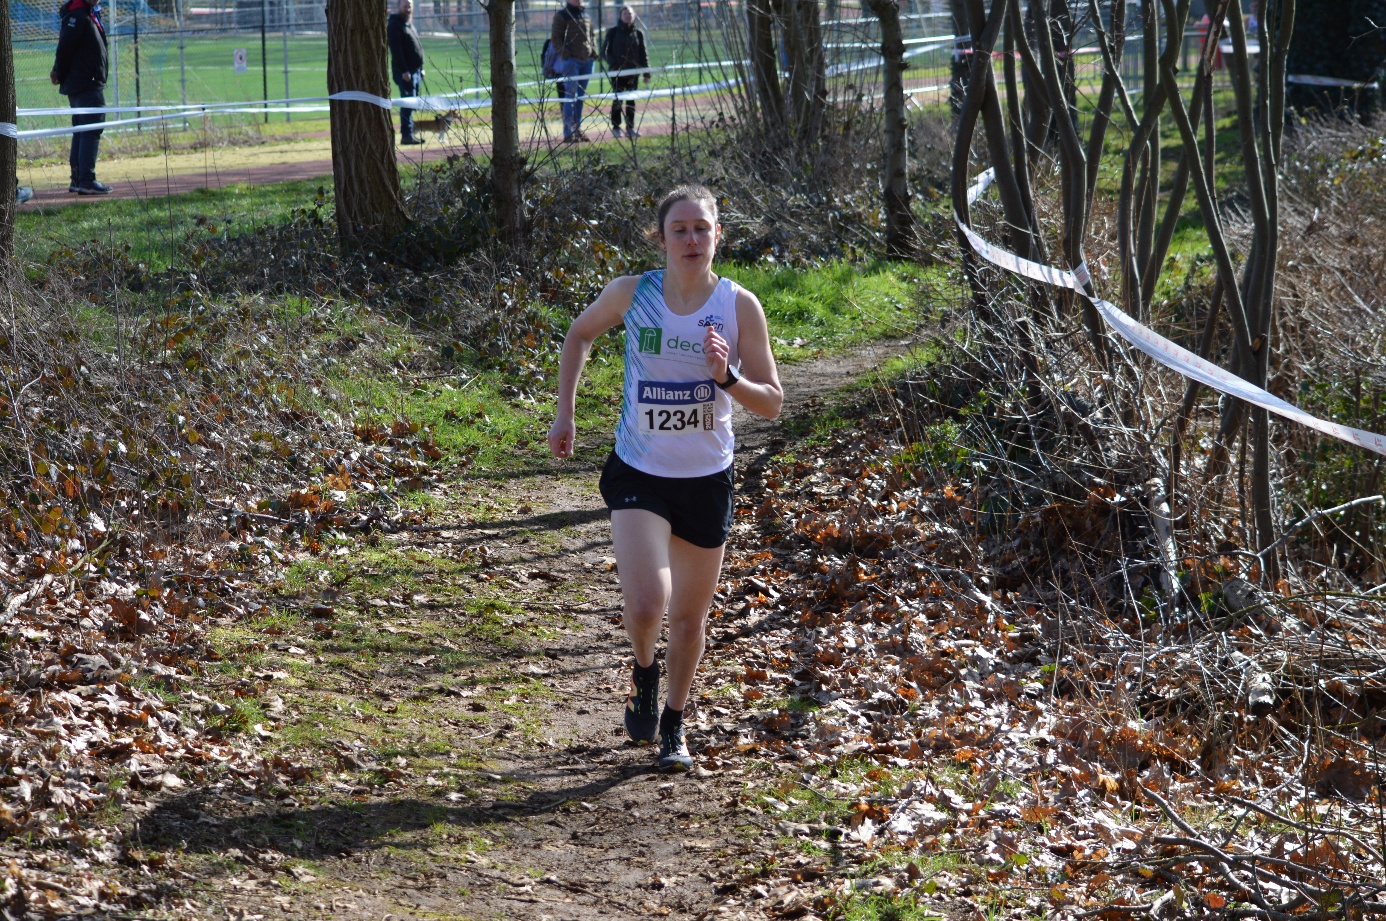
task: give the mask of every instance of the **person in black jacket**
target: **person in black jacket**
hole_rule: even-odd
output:
[[[412,20],[412,0],[399,0],[396,13],[389,15],[387,31],[393,77],[404,97],[418,96],[424,74],[422,49],[419,37]],[[424,140],[415,138],[413,121],[414,109],[400,108],[401,143],[407,145],[422,144]]]
[[[60,9],[59,39],[50,80],[76,109],[105,108],[104,87],[107,77],[107,41],[98,3],[89,4],[87,0],[68,0]],[[70,192],[86,195],[108,194],[110,187],[96,180],[95,169],[102,128],[74,132],[70,150]],[[85,113],[72,116],[73,127],[105,123],[105,113]]]
[[[607,32],[603,43],[602,54],[609,71],[616,72],[649,67],[644,31],[636,27],[634,9],[629,6],[622,6],[619,16],[619,23]],[[614,136],[622,137],[621,118],[624,103],[624,114],[626,137],[635,138],[640,134],[635,128],[635,103],[633,99],[622,100],[613,98],[611,114]],[[613,94],[634,91],[638,86],[639,74],[623,74],[610,77]],[[648,85],[650,74],[646,72],[643,77]]]

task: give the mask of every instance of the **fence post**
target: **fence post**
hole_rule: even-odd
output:
[[[111,70],[114,75],[114,98],[111,104],[118,107],[120,103],[120,80],[119,49],[120,45],[117,25],[118,21],[118,0],[113,0],[110,12],[109,31],[111,59]]]
[[[185,44],[185,33],[184,0],[176,0],[175,9],[177,20],[180,75],[180,104],[187,105],[186,81]]]
[[[264,102],[264,123],[269,124],[268,97],[267,41],[267,26],[268,0],[261,0],[261,15],[260,30],[262,61],[262,98]]]
[[[281,7],[284,18],[282,25],[284,88],[284,99],[292,98],[290,83],[289,50],[289,22],[291,15],[291,8],[287,0],[282,0]],[[285,117],[286,123],[291,122],[291,114],[290,107],[286,103],[285,110]]]
[[[482,83],[480,66],[481,46],[480,42],[481,32],[482,15],[472,10],[468,15],[472,24],[473,40],[473,51],[472,56],[474,67],[474,79],[473,86],[480,87]]]
[[[133,40],[136,105],[137,109],[142,105],[139,42],[139,0],[135,0],[133,8]],[[137,130],[142,132],[142,124],[137,124]]]

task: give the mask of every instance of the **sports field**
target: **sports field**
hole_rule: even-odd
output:
[[[327,42],[324,34],[271,32],[265,35],[263,63],[260,31],[232,32],[207,30],[183,32],[181,43],[177,32],[144,30],[139,36],[137,73],[136,44],[129,33],[113,37],[111,74],[106,95],[108,105],[203,103],[248,102],[270,99],[320,96],[326,93]],[[485,86],[489,80],[489,45],[484,31],[430,32],[420,28],[426,63],[425,93],[444,94]],[[716,23],[706,22],[699,29],[685,24],[647,30],[651,66],[724,61],[731,57]],[[67,101],[47,79],[53,60],[55,37],[30,33],[13,38],[19,108],[62,107]],[[548,30],[532,25],[516,32],[517,77],[522,83],[539,79],[539,55]],[[730,75],[725,67],[702,70],[694,68],[656,75],[654,87],[705,82]],[[62,117],[24,117],[20,129],[51,128],[66,122]],[[831,50],[829,63],[861,57],[862,48]],[[834,30],[840,40],[869,38],[860,27]],[[237,74],[233,62],[238,48],[245,51],[246,71]],[[294,120],[325,120],[325,115],[299,115]],[[288,120],[283,112],[270,115],[271,121],[282,123]],[[915,31],[937,28],[934,23],[920,22]],[[248,115],[235,118],[242,122],[260,119]],[[522,96],[538,93],[522,89]]]
[[[267,72],[269,98],[320,96],[326,92],[327,41],[322,34],[267,34],[265,64],[262,70],[260,34],[184,34],[181,65],[177,34],[142,33],[139,42],[139,98],[143,104],[254,101],[263,99]],[[425,92],[446,93],[485,85],[489,80],[489,47],[484,33],[461,33],[451,36],[429,33],[421,36],[426,62]],[[32,108],[64,105],[66,101],[47,78],[53,62],[54,44],[52,40],[24,39],[15,41],[16,81],[19,108]],[[122,104],[136,104],[135,43],[127,36],[120,36],[118,70],[113,70],[107,89],[108,104]],[[649,46],[652,65],[697,61],[679,33],[650,35]],[[545,36],[538,33],[517,35],[517,75],[520,82],[538,78],[538,57]],[[232,64],[237,48],[246,50],[247,66],[245,73],[236,73]],[[715,52],[710,42],[704,51]],[[45,127],[26,123],[23,127]]]

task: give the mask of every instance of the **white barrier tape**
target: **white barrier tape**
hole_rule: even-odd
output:
[[[389,98],[358,91],[343,91],[323,97],[306,97],[245,103],[224,103],[189,106],[158,106],[61,109],[54,110],[55,114],[104,114],[108,112],[152,111],[157,114],[79,125],[21,131],[11,124],[8,131],[0,122],[0,134],[22,140],[52,137],[185,119],[202,115],[308,113],[328,111],[328,107],[321,104],[333,101],[357,101],[385,108],[406,108],[441,112],[483,109],[492,106],[491,99],[465,99],[457,95]],[[647,100],[711,92],[740,85],[740,78],[692,85],[608,93],[583,94],[585,100]],[[556,97],[519,99],[519,106],[544,106],[559,101]],[[596,79],[595,75],[582,79]]]
[[[1349,80],[1311,75],[1286,75],[1286,83],[1332,88],[1357,89],[1366,89],[1375,90],[1379,88],[1379,81],[1363,82],[1357,82]]]
[[[13,135],[19,140],[25,140],[76,134],[91,131],[122,128],[139,125],[179,120],[199,113],[193,112],[169,112],[150,116],[91,123],[78,126],[64,126],[47,129],[35,129],[18,131]],[[328,110],[328,106],[271,106],[267,108],[258,105],[253,107],[219,109],[209,114],[249,114],[254,115],[269,114],[323,112]],[[4,133],[1,126],[0,133]]]
[[[490,87],[474,87],[447,94],[389,98],[358,91],[344,91],[327,96],[303,97],[211,103],[143,105],[132,106],[20,108],[16,114],[20,118],[152,113],[168,113],[162,116],[143,119],[124,119],[83,126],[66,127],[30,132],[21,132],[5,135],[26,138],[52,136],[208,114],[241,114],[325,111],[320,104],[331,101],[360,101],[386,108],[404,108],[442,112],[490,107],[489,100],[473,100],[465,97],[491,92]],[[661,72],[736,66],[737,61],[688,62],[687,63],[604,72],[596,72],[578,77],[561,77],[518,83],[517,88],[564,83],[570,80],[653,74]],[[740,81],[731,81],[718,84],[702,84],[689,87],[650,91],[651,96],[623,96],[619,98],[652,98],[656,95],[703,92],[735,85]],[[520,104],[537,105],[554,100],[523,99]]]
[[[740,85],[740,79],[729,80],[679,87],[627,91],[616,93],[606,93],[584,94],[582,98],[586,100],[646,100],[715,91]],[[524,100],[533,104],[553,103],[554,99]]]
[[[884,58],[877,57],[866,61],[837,65],[826,69],[825,76],[829,77],[879,67],[884,64]],[[912,50],[906,51],[903,57],[907,59],[929,53],[952,44],[954,36],[950,35],[931,40],[933,44],[926,45]]]
[[[0,136],[18,139],[18,129],[16,124],[12,123],[0,123]]]
[[[595,70],[589,74],[571,77],[561,76],[534,81],[527,81],[516,83],[517,88],[523,88],[563,83],[575,79],[593,79],[609,77],[650,74],[673,71],[721,68],[750,65],[748,60],[735,61],[693,62],[665,65],[657,67],[633,68],[615,71]],[[491,87],[478,87],[460,90],[459,94],[490,93]]]
[[[945,91],[951,89],[951,84],[939,84],[935,85],[907,89],[904,91],[906,96],[909,96],[923,93]]]
[[[982,258],[1017,274],[1058,287],[1067,288],[1091,300],[1103,318],[1117,333],[1137,348],[1162,364],[1193,380],[1315,430],[1386,456],[1386,436],[1320,419],[1187,350],[1136,321],[1115,305],[1103,299],[1089,296],[1083,288],[1092,280],[1085,263],[1072,272],[1037,263],[990,244],[963,222],[955,212],[955,219],[965,237]],[[994,181],[994,170],[988,169],[968,189],[968,202],[973,203]]]
[[[882,42],[839,42],[837,43],[825,43],[823,47],[828,48],[874,49],[881,49]],[[918,38],[904,39],[902,43],[906,46],[921,44],[932,44],[946,40],[950,42],[955,41],[956,37],[949,34],[949,36],[933,36]]]
[[[165,112],[183,112],[191,114],[200,114],[204,111],[253,106],[280,105],[303,102],[322,102],[326,97],[303,97],[297,98],[240,101],[217,103],[168,104],[129,106],[21,108],[16,111],[19,118],[44,117],[59,117],[72,115],[117,114],[129,114]]]
[[[1220,41],[1218,49],[1223,55],[1230,56],[1235,53],[1235,44],[1231,38]],[[1247,43],[1247,53],[1249,57],[1260,55],[1260,49],[1259,40],[1249,40]]]

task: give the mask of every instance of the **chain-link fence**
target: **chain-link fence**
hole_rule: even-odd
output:
[[[326,90],[326,22],[322,0],[110,0],[103,13],[110,44],[111,71],[106,94],[109,106],[246,102],[322,96]],[[694,86],[743,74],[745,0],[636,0],[630,3],[647,35],[652,67],[673,69],[656,74],[655,87]],[[425,51],[425,94],[472,92],[484,98],[490,75],[486,12],[473,0],[416,0],[414,19]],[[824,42],[833,94],[870,92],[880,35],[874,17],[855,0],[827,0],[823,7]],[[926,104],[946,99],[954,51],[947,0],[906,0],[903,19],[910,62],[906,86],[915,101]],[[12,14],[18,100],[21,109],[61,106],[66,102],[49,80],[58,26],[58,2],[45,6],[14,0]],[[540,51],[560,3],[555,0],[518,0],[516,7],[517,75],[522,84],[540,79]],[[1092,29],[1080,32],[1077,62],[1081,93],[1084,74],[1095,81],[1099,64]],[[587,12],[599,34],[616,24],[621,4],[612,0],[587,0]],[[1123,70],[1129,91],[1140,92],[1143,50],[1134,42],[1127,45]],[[229,117],[243,121],[323,120],[324,112],[292,112],[273,107],[261,116],[242,113]],[[62,125],[63,117],[21,117],[21,129]],[[1185,40],[1185,61],[1196,55],[1200,36],[1192,30]],[[394,2],[381,2],[381,17],[389,14]]]
[[[102,7],[108,34],[111,71],[106,93],[109,106],[242,102],[320,96],[325,92],[326,24],[322,0],[110,0]],[[441,93],[485,86],[490,75],[486,12],[468,0],[419,0],[413,16],[426,53],[426,92]],[[653,66],[715,60],[727,55],[724,31],[717,25],[729,16],[745,17],[741,0],[637,0],[631,4],[647,33]],[[44,5],[20,0],[11,4],[19,107],[38,108],[64,104],[49,79],[58,28],[58,4]],[[516,11],[517,53],[521,81],[538,77],[540,51],[559,3],[519,0]],[[856,3],[828,3],[825,26],[830,66],[860,56],[861,27],[873,25]],[[944,0],[918,0],[910,5],[906,21],[912,38],[952,32]],[[586,8],[598,33],[615,25],[621,5],[610,0],[591,0]],[[382,3],[382,18],[394,4]],[[276,113],[275,119],[293,118],[292,114]]]

